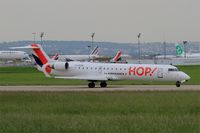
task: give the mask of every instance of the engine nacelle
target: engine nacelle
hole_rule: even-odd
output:
[[[51,63],[51,68],[55,70],[67,70],[69,66],[68,62],[56,62],[52,64]]]

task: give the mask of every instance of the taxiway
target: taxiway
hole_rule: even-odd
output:
[[[97,87],[95,88],[89,88],[86,86],[0,86],[0,91],[9,91],[16,92],[20,91],[24,92],[33,91],[38,92],[42,91],[59,92],[76,91],[74,92],[82,91],[80,92],[88,91],[95,92],[112,91],[200,91],[200,85],[182,85],[182,86],[178,88],[174,85],[111,85],[106,88]]]

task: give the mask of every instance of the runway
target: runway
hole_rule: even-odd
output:
[[[182,85],[182,86],[178,88],[174,85],[111,85],[106,88],[97,87],[95,88],[89,88],[86,86],[0,86],[0,92],[8,91],[11,92],[88,92],[100,92],[123,91],[200,91],[200,85]]]

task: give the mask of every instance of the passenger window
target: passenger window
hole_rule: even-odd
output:
[[[179,71],[177,68],[169,68],[168,71],[170,72]]]

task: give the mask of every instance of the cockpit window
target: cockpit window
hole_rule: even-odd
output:
[[[171,72],[176,71],[180,71],[176,68],[169,68],[168,71]]]

